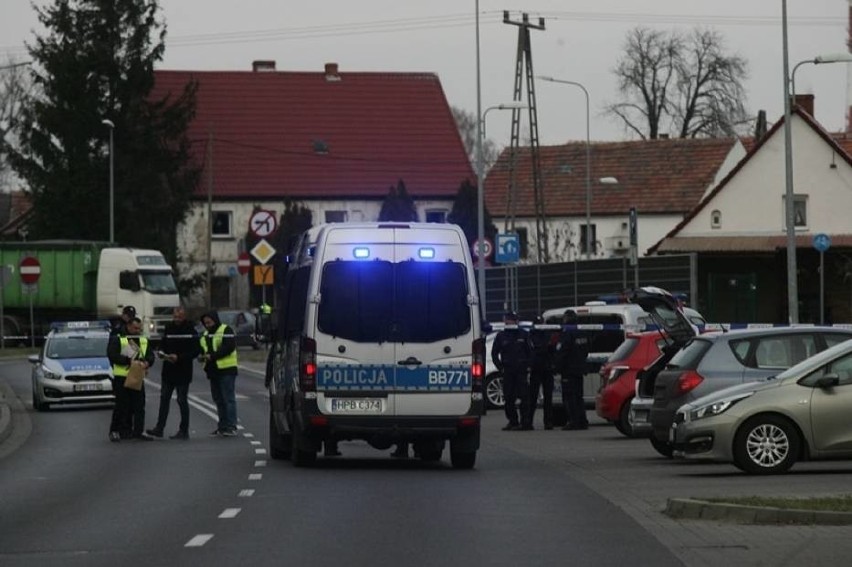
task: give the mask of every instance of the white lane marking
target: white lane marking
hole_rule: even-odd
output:
[[[253,481],[261,480],[263,475],[260,473],[252,473],[248,475],[248,480]]]
[[[267,466],[267,461],[265,460],[257,460],[254,462],[254,466],[257,467],[263,467]]]
[[[257,446],[262,445],[262,442],[260,441],[254,440],[249,443],[253,446]]]
[[[218,517],[220,519],[231,519],[236,517],[240,512],[242,508],[228,508],[223,511]]]
[[[243,425],[239,425],[238,423],[237,428],[239,430],[243,430],[245,429]],[[246,399],[248,399],[247,397]]]
[[[242,435],[246,438],[253,438],[255,434],[247,432]]]
[[[250,497],[254,495],[255,491],[254,489],[244,489],[239,492],[238,497]]]
[[[266,454],[267,452],[268,451],[264,448],[256,448],[255,450],[255,454],[261,455],[262,454]]]
[[[206,544],[210,540],[215,536],[212,534],[199,534],[190,539],[185,545],[185,547],[200,547]]]
[[[188,403],[194,408],[215,420],[218,421],[218,417],[215,405],[209,403],[193,395],[188,395]],[[146,379],[146,384],[153,387],[158,390],[162,389],[161,385]]]

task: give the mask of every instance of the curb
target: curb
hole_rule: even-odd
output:
[[[13,429],[12,414],[11,407],[7,395],[14,395],[11,390],[4,383],[0,383],[0,445],[11,436]]]
[[[685,498],[668,499],[666,507],[663,513],[673,518],[718,521],[745,524],[789,525],[793,524],[812,525],[852,525],[852,512],[842,512],[750,506],[715,502]]]

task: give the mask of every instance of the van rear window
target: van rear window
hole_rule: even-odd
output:
[[[318,312],[319,330],[323,333],[358,342],[432,342],[466,334],[471,329],[470,308],[467,302],[467,276],[463,264],[451,262],[434,263],[409,261],[396,264],[385,261],[372,261],[358,262],[337,260],[328,263],[323,267],[321,287],[321,301]]]

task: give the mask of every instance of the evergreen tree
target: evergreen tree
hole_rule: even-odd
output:
[[[400,179],[396,187],[391,186],[381,208],[378,221],[387,221],[416,222],[418,219],[416,208],[412,199],[407,192],[404,182]]]
[[[165,28],[159,17],[157,0],[56,0],[50,5],[35,8],[46,31],[28,50],[34,63],[31,73],[35,88],[23,103],[23,118],[16,126],[21,145],[11,156],[14,169],[27,183],[35,208],[30,225],[32,238],[62,238],[106,241],[109,236],[109,127],[101,122],[108,119],[113,123],[115,241],[123,245],[157,248],[171,261],[176,261],[176,226],[185,218],[200,170],[189,165],[189,143],[185,129],[195,113],[195,83],[163,100],[151,100],[155,64],[163,59]]]
[[[478,237],[478,213],[477,188],[468,180],[464,180],[460,186],[454,201],[452,209],[447,218],[448,222],[459,225],[466,235],[468,244],[472,246]],[[486,206],[484,207],[484,236],[494,244],[496,238],[497,229]],[[471,253],[475,256],[477,251],[471,248]]]
[[[279,227],[275,236],[275,246],[277,251],[281,254],[285,255],[290,253],[297,237],[312,226],[312,212],[302,204],[295,201],[289,198],[284,198],[284,210],[280,217],[279,223]]]

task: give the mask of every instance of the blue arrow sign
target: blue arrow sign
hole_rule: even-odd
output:
[[[822,253],[826,251],[830,248],[831,244],[831,240],[830,236],[824,233],[820,233],[813,236],[813,246],[818,252]]]
[[[517,263],[520,258],[520,245],[518,233],[502,233],[497,235],[497,246],[495,260],[498,263],[506,264],[511,263]]]

